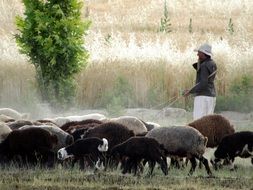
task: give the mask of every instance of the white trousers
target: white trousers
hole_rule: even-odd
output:
[[[193,119],[195,120],[200,118],[204,116],[209,114],[213,114],[214,112],[215,107],[216,103],[216,97],[204,96],[197,96],[194,98],[194,102]]]

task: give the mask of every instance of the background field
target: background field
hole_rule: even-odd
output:
[[[87,35],[84,39],[86,48],[90,51],[89,63],[86,69],[76,76],[76,81],[78,85],[76,103],[79,108],[114,108],[118,103],[122,107],[151,107],[165,102],[179,95],[186,88],[191,88],[194,83],[195,74],[191,64],[197,60],[196,53],[192,50],[204,42],[210,42],[213,47],[214,59],[219,67],[216,83],[218,95],[226,97],[231,94],[231,88],[240,86],[244,76],[252,90],[253,66],[253,22],[253,2],[249,0],[218,1],[204,0],[183,1],[173,0],[167,1],[168,14],[170,19],[172,33],[158,32],[160,21],[164,16],[164,0],[91,0],[85,2],[82,18],[92,20],[92,25]],[[0,0],[0,7],[0,38],[1,42],[0,47],[0,102],[1,106],[13,107],[19,110],[30,110],[39,107],[40,97],[37,91],[34,69],[25,56],[19,53],[13,36],[17,32],[14,21],[16,15],[22,15],[24,8],[20,0]],[[192,19],[192,32],[189,32],[190,19]],[[217,104],[227,108],[231,101],[225,104]],[[176,106],[184,105],[183,99]],[[229,28],[229,19],[233,22]],[[235,32],[230,33],[231,27]]]

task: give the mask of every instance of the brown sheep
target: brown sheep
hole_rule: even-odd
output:
[[[226,118],[221,115],[215,114],[211,114],[213,115],[208,115],[194,121],[188,124],[186,124],[196,129],[204,136],[208,137],[207,147],[213,148],[218,146],[223,138],[224,137],[228,135],[236,133],[235,132],[235,130],[233,126]]]
[[[90,124],[94,125],[98,124],[102,124],[103,122],[99,120],[93,119],[85,119],[87,120],[79,121],[74,121],[68,122],[65,124],[61,126],[61,129],[65,131],[70,131],[72,129],[80,128],[80,126]],[[79,126],[77,127],[74,126]]]

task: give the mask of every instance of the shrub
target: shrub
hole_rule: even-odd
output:
[[[29,57],[30,61],[35,67],[38,84],[43,100],[47,100],[55,107],[65,105],[72,103],[75,91],[74,75],[80,71],[86,64],[88,54],[83,45],[83,37],[91,22],[81,20],[81,9],[83,4],[77,0],[49,0],[45,1],[41,0],[22,0],[25,6],[24,19],[20,15],[16,19],[16,24],[20,33],[16,35],[16,41],[20,48],[21,53],[25,54]]]
[[[236,80],[232,86],[231,86],[229,91],[229,95],[225,96],[221,96],[217,97],[216,111],[228,110],[232,111],[249,112],[253,110],[253,101],[252,97],[253,87],[252,83],[253,79],[252,77],[247,75],[243,75],[241,79],[237,83]]]
[[[166,0],[165,0],[164,5],[164,10],[163,14],[164,14],[160,21],[160,26],[159,31],[162,32],[168,33],[172,31],[171,28],[170,17],[169,19],[167,5]]]
[[[102,97],[102,101],[101,106],[106,108],[109,114],[114,115],[119,115],[123,113],[123,109],[126,108],[133,106],[133,101],[134,103],[133,96],[133,90],[129,83],[128,82],[124,77],[119,76],[116,80],[114,85],[113,89],[106,91],[104,95]]]

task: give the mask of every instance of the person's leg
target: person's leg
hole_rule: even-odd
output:
[[[205,100],[205,96],[196,96],[194,99],[194,103],[193,118],[195,120],[200,118],[204,116],[205,116],[207,111],[206,110],[207,108]]]
[[[211,114],[215,113],[214,112],[215,107],[216,103],[216,97],[206,97],[207,106],[207,110],[205,111],[207,111],[206,115]]]

